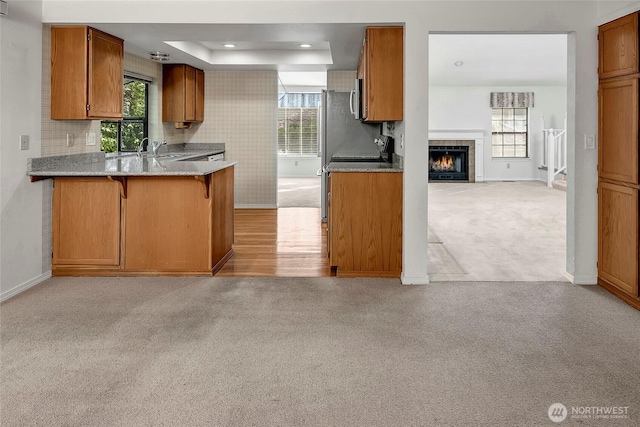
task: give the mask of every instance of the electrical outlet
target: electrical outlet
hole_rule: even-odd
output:
[[[29,135],[20,135],[20,150],[28,150],[29,148]]]
[[[395,126],[395,122],[391,121],[392,122],[382,122],[381,129],[381,133],[383,136],[387,136],[394,137]]]
[[[86,134],[86,145],[88,146],[92,146],[96,145],[96,136],[95,132],[90,132]]]
[[[510,163],[507,163],[506,165],[507,169],[510,169],[511,166]]]
[[[69,147],[73,146],[74,137],[73,134],[69,134],[69,132],[66,136],[66,146]]]
[[[400,134],[400,149],[404,149],[404,134]]]

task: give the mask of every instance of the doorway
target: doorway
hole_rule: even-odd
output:
[[[475,165],[470,165],[482,179],[452,182],[429,181],[429,222],[428,271],[431,280],[488,281],[524,281],[563,280],[566,262],[566,191],[546,186],[547,172],[544,158],[547,148],[543,129],[566,128],[568,35],[564,34],[430,34],[429,41],[429,128],[438,130],[438,134],[474,131],[482,136],[482,149],[475,154]],[[521,96],[527,100],[513,105],[493,105],[494,98]]]
[[[321,201],[320,175],[321,163],[319,154],[321,139],[319,132],[319,118],[321,103],[321,91],[326,88],[327,72],[278,72],[279,89],[278,100],[278,181],[277,203],[278,208],[308,208],[319,209]]]

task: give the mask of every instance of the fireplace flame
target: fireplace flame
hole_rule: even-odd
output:
[[[447,154],[441,156],[441,158],[436,161],[432,161],[430,165],[432,171],[439,172],[450,172],[455,171],[455,167],[454,156]]]

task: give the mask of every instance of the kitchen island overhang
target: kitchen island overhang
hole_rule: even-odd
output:
[[[206,162],[163,160],[152,157],[125,157],[92,161],[86,161],[91,155],[83,155],[72,161],[63,158],[59,163],[50,159],[46,167],[31,168],[26,173],[34,179],[54,179],[52,223],[52,275],[57,276],[155,276],[214,275],[233,254],[232,246],[234,237],[234,168],[237,162],[228,161]]]

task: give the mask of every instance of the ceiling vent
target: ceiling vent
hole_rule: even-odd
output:
[[[8,4],[6,1],[2,0],[0,0],[0,15],[2,16],[6,16],[8,13]]]
[[[158,52],[150,52],[150,59],[160,62],[164,62],[169,60],[169,55],[168,53]]]

